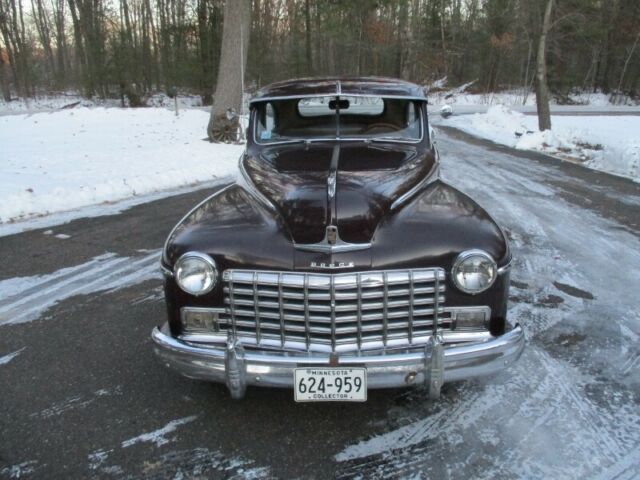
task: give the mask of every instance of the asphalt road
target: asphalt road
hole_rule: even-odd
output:
[[[640,469],[640,313],[637,294],[640,283],[640,185],[537,154],[518,152],[441,128],[438,137],[445,179],[470,194],[497,217],[510,236],[516,260],[512,278],[510,316],[525,326],[529,344],[519,364],[491,379],[446,385],[441,400],[430,403],[420,390],[371,391],[366,404],[294,404],[291,391],[250,388],[244,401],[232,401],[223,386],[187,380],[164,369],[152,355],[149,333],[165,317],[157,259],[166,234],[183,213],[212,190],[198,191],[136,206],[120,214],[74,221],[65,225],[0,238],[0,478],[407,478],[636,478]]]

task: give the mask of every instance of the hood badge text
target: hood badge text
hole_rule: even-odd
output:
[[[312,261],[310,265],[311,268],[328,269],[333,269],[354,268],[354,262],[320,262]]]

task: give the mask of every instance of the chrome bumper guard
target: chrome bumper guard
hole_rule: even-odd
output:
[[[294,368],[317,367],[366,367],[368,388],[396,388],[419,384],[425,385],[431,398],[438,398],[443,383],[462,380],[496,373],[515,362],[523,352],[525,340],[522,328],[518,325],[504,334],[483,342],[448,345],[436,334],[423,349],[375,354],[364,352],[358,355],[324,355],[247,349],[238,341],[230,336],[225,346],[183,341],[171,336],[167,324],[152,331],[155,352],[166,366],[190,378],[225,383],[230,391],[232,398],[240,399],[244,396],[247,385],[293,388],[293,372]]]

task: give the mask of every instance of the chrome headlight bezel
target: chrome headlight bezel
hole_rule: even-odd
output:
[[[218,283],[218,270],[215,261],[208,255],[198,252],[186,252],[178,258],[173,268],[173,272],[176,283],[180,289],[189,294],[195,296],[202,296],[212,291]],[[187,261],[199,261],[203,269],[203,273],[209,280],[204,288],[199,290],[190,289],[183,283],[181,274]]]
[[[464,251],[459,254],[455,261],[451,270],[451,278],[454,285],[461,291],[468,294],[475,295],[483,292],[492,287],[498,277],[498,270],[497,263],[490,254],[482,250],[476,249]],[[489,264],[492,274],[487,284],[479,289],[473,289],[467,288],[467,286],[459,283],[458,280],[457,275],[461,266],[466,262],[473,258],[479,258],[480,258]]]

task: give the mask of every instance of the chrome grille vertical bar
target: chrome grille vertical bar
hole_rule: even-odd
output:
[[[408,339],[409,343],[412,343],[413,331],[414,306],[414,274],[413,270],[409,270],[409,312]]]
[[[278,299],[280,322],[280,328],[281,346],[284,347],[285,339],[285,323],[284,318],[283,291],[282,272],[278,272]]]
[[[358,350],[360,350],[362,345],[362,294],[361,277],[361,273],[357,273],[357,340]]]
[[[388,276],[386,270],[383,273],[383,334],[383,344],[386,348],[388,336]]]
[[[330,275],[330,301],[331,323],[331,343],[332,351],[335,351],[336,345],[336,317],[335,312],[336,308],[335,293],[335,280],[334,275]]]
[[[256,340],[258,345],[261,339],[260,328],[260,318],[259,303],[258,284],[257,277],[258,273],[253,271],[253,290],[254,304],[254,308],[256,323]]]
[[[305,331],[306,347],[309,348],[310,344],[310,327],[309,320],[310,322],[309,303],[309,295],[308,291],[309,287],[309,275],[305,274],[304,277],[304,311]]]
[[[236,327],[235,304],[234,290],[233,277],[233,272],[229,277],[228,285],[229,291],[229,299],[230,311],[232,323],[232,330],[234,338],[236,337]]]
[[[433,306],[434,306],[433,321],[433,337],[438,333],[438,321],[439,299],[440,294],[439,289],[439,282],[440,270],[436,269],[434,271],[434,277],[435,275]]]

